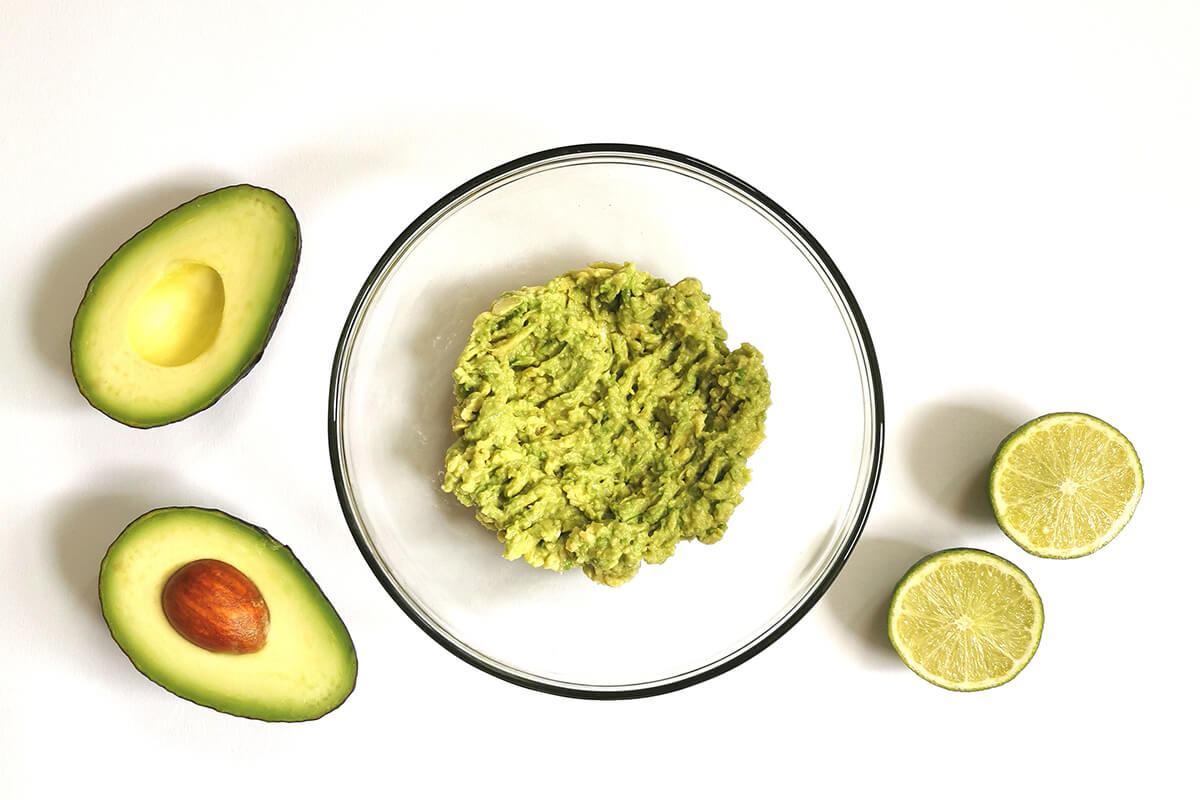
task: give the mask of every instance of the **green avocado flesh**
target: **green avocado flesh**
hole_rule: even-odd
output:
[[[296,216],[283,198],[265,189],[240,184],[205,194],[163,215],[127,241],[104,263],[89,284],[76,314],[71,337],[71,365],[80,391],[93,406],[114,419],[131,426],[145,428],[171,423],[209,407],[260,359],[296,274],[301,236]]]
[[[131,523],[111,545],[101,565],[99,585],[102,610],[113,637],[138,670],[170,692],[194,702],[229,714],[269,721],[298,721],[315,719],[338,707],[354,688],[357,671],[356,652],[346,628],[325,596],[291,551],[261,529],[216,510],[193,508],[164,508],[149,512]],[[237,568],[255,584],[271,616],[265,644],[258,652],[238,654],[210,652],[180,636],[164,614],[162,598],[165,583],[180,567],[200,559],[216,559]]]
[[[506,293],[477,318],[454,373],[455,399],[452,427],[459,437],[446,453],[444,489],[475,510],[478,521],[497,532],[507,559],[523,558],[533,566],[563,571],[579,566],[594,581],[616,587],[632,578],[644,562],[658,564],[670,557],[679,541],[693,539],[710,544],[720,539],[751,475],[745,463],[762,441],[770,388],[761,353],[747,343],[730,353],[725,332],[698,280],[688,278],[672,286],[631,266],[601,262],[551,280],[548,284]]]

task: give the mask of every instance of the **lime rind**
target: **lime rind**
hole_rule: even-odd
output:
[[[1092,415],[1081,412],[1056,412],[1040,416],[1024,424],[1003,440],[997,449],[989,476],[989,496],[996,521],[1005,534],[1026,552],[1039,557],[1064,560],[1082,557],[1094,553],[1112,541],[1128,523],[1140,500],[1144,484],[1141,462],[1130,440],[1110,424]],[[1135,483],[1132,495],[1104,533],[1079,546],[1071,548],[1038,547],[1028,534],[1015,525],[1000,491],[1000,480],[1016,448],[1038,431],[1063,423],[1082,425],[1119,443],[1128,457],[1128,464],[1133,470]]]
[[[929,683],[944,689],[961,692],[983,691],[1009,682],[1026,667],[1038,650],[1044,626],[1044,609],[1040,595],[1025,572],[1007,560],[989,552],[972,548],[953,548],[936,552],[925,557],[912,566],[898,582],[892,596],[888,612],[888,635],[893,648],[906,666]],[[951,563],[964,561],[987,564],[1016,579],[1030,600],[1034,615],[1033,626],[1029,629],[1030,643],[1025,652],[1014,658],[1012,667],[1003,674],[972,682],[951,682],[941,678],[926,668],[913,655],[911,648],[905,644],[898,630],[900,620],[904,615],[902,604],[908,593],[933,572]]]

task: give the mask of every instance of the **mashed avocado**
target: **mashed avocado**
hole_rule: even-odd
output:
[[[563,571],[579,566],[591,580],[617,587],[634,576],[643,561],[658,564],[672,555],[678,541],[695,538],[708,545],[719,540],[750,476],[745,462],[762,441],[770,388],[760,352],[747,343],[731,353],[724,343],[727,335],[698,280],[690,278],[672,286],[627,264],[596,263],[583,270],[563,274],[544,285],[505,293],[478,317],[454,372],[455,405],[451,426],[459,438],[446,452],[444,489],[473,509],[481,523],[497,532],[509,560],[521,557],[534,566]]]

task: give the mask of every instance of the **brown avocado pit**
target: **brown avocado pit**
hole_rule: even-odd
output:
[[[206,650],[217,653],[242,654],[258,652],[265,646],[270,620],[269,611],[260,591],[246,575],[228,563],[214,559],[199,559],[184,565],[167,580],[162,593],[163,611],[171,625],[185,639]]]

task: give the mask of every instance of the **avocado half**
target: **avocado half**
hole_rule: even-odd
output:
[[[356,685],[357,654],[345,625],[314,580],[290,550],[262,529],[217,510],[187,507],[154,509],[133,521],[110,546],[100,566],[99,589],[102,611],[113,638],[140,672],[165,689],[185,699],[233,715],[268,721],[300,721],[316,719],[341,705]],[[213,559],[235,568],[256,587],[270,615],[264,643],[254,652],[214,652],[187,639],[167,616],[164,587],[185,566]],[[220,596],[214,596],[214,607],[219,608]]]
[[[299,223],[285,199],[267,189],[239,184],[204,194],[162,215],[118,248],[91,279],[74,319],[71,340],[71,365],[79,390],[91,405],[110,417],[131,427],[146,428],[173,423],[211,406],[259,361],[285,304],[298,267],[301,244]]]

